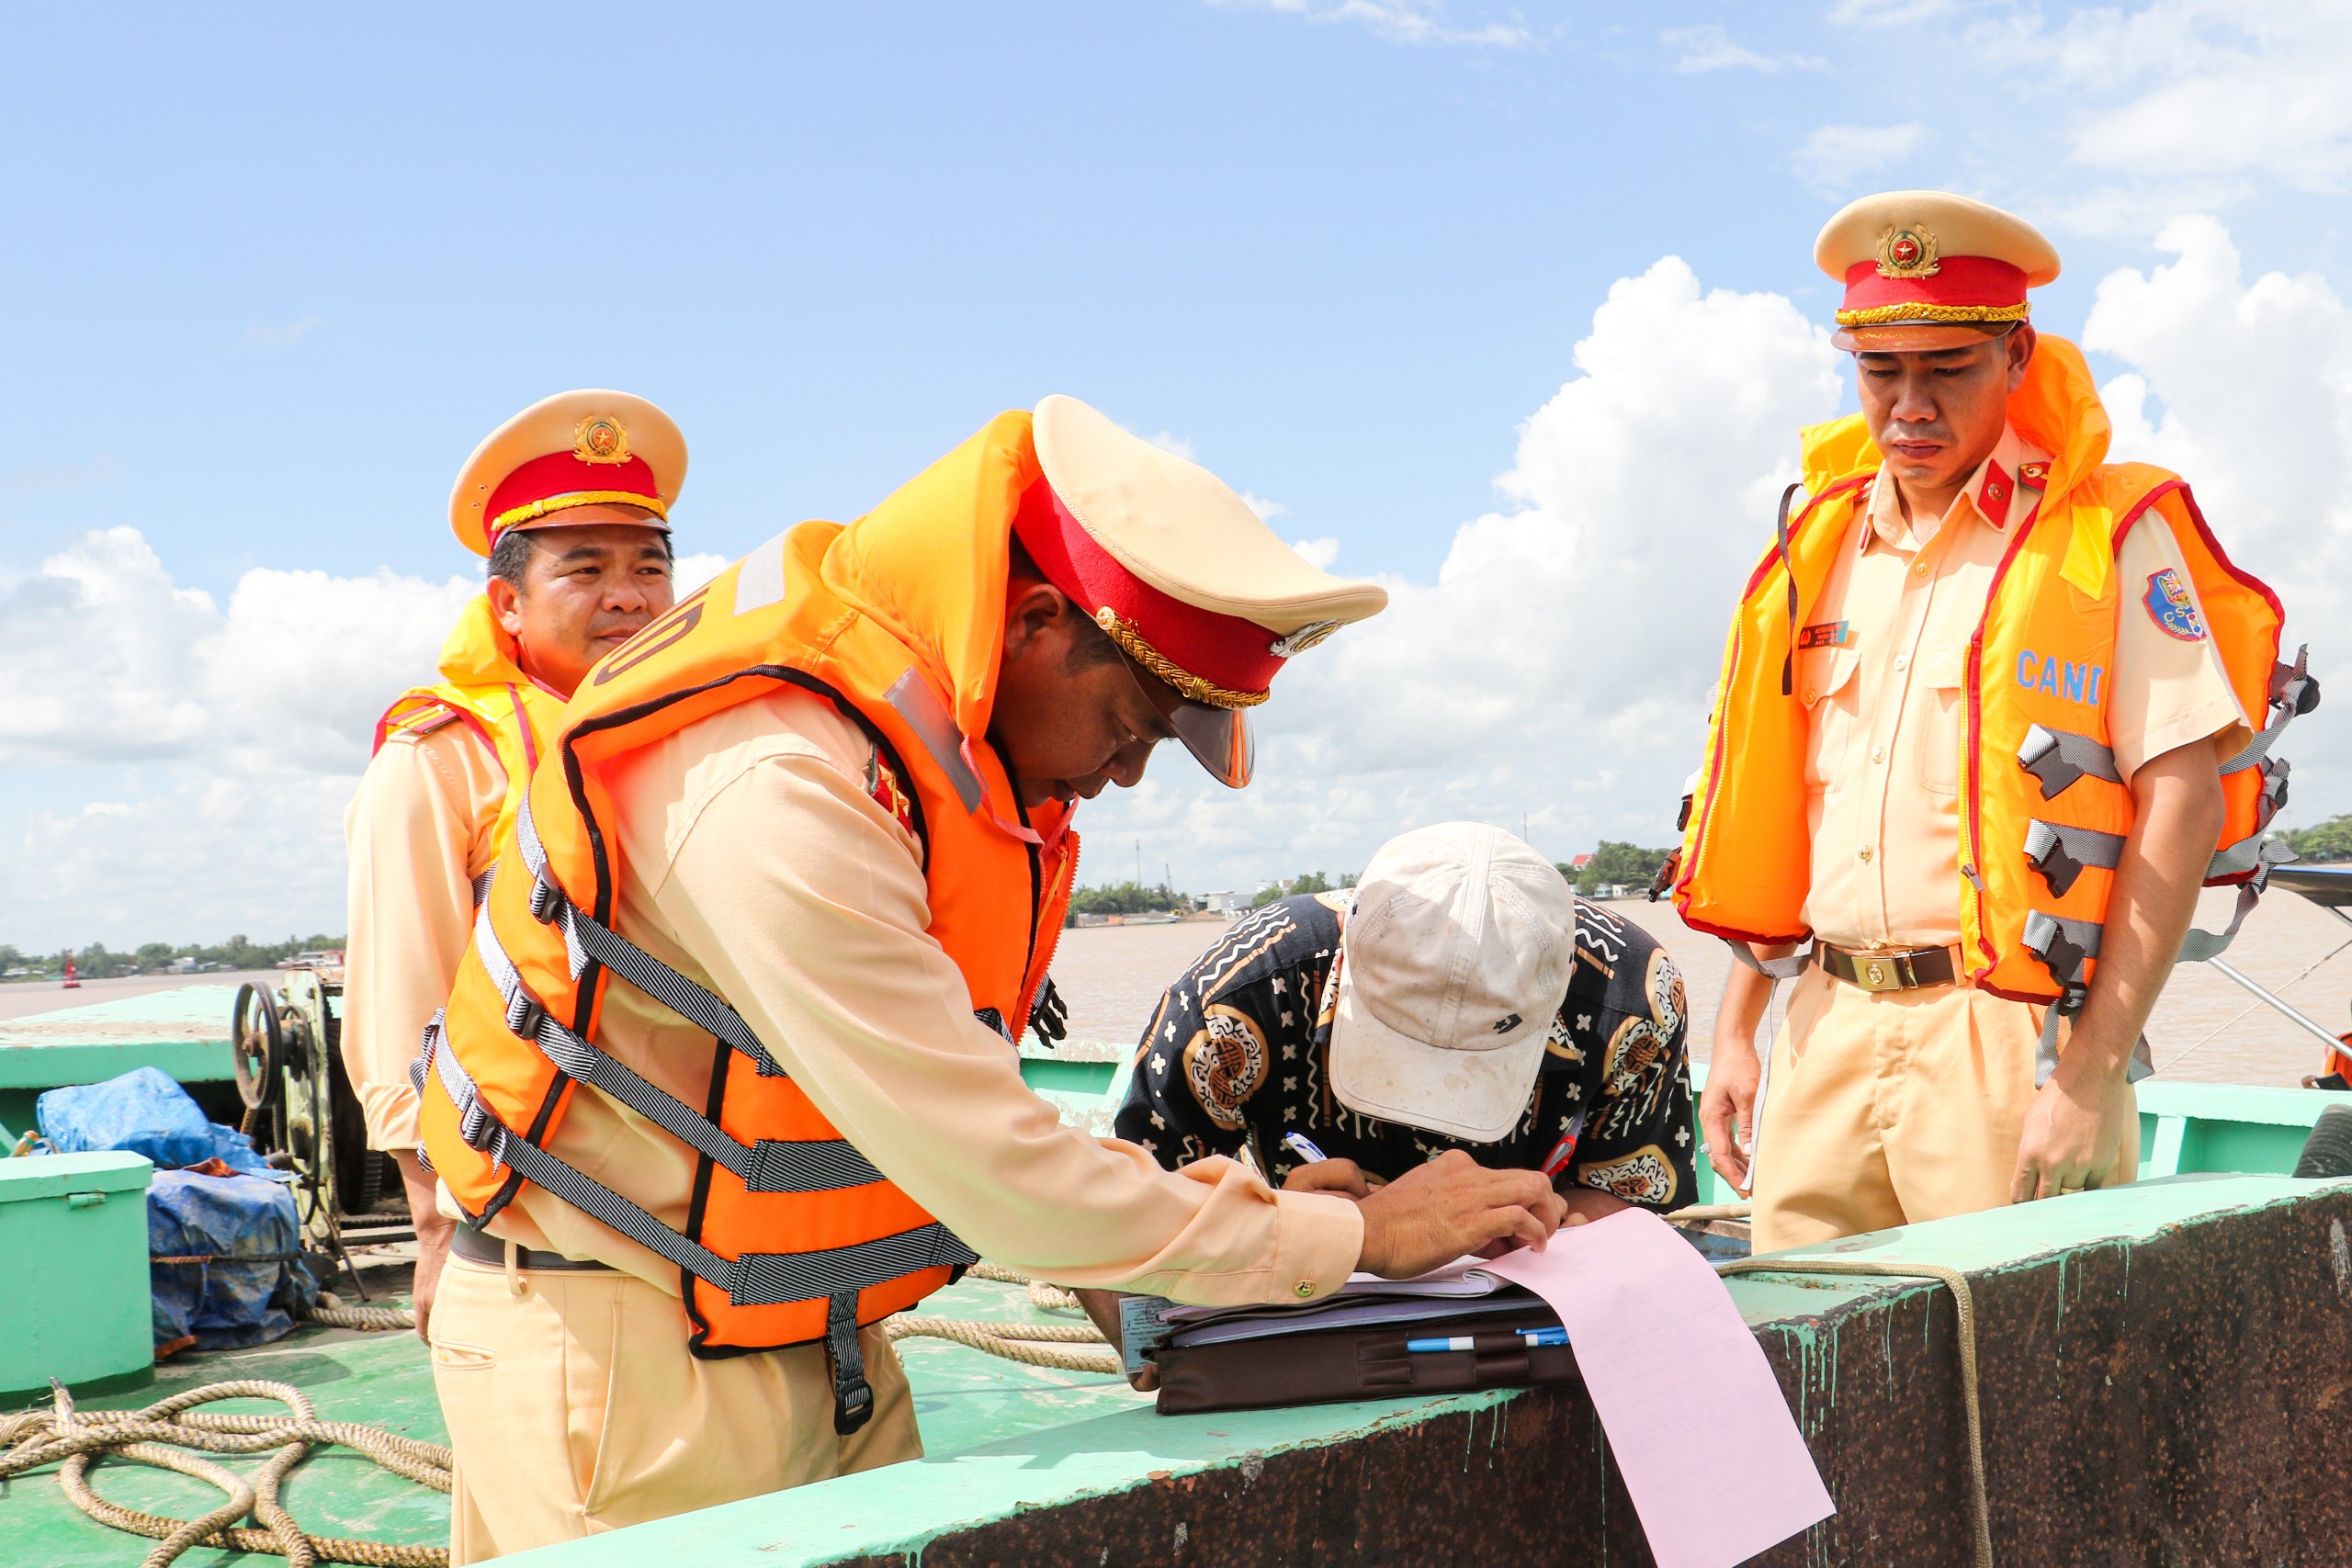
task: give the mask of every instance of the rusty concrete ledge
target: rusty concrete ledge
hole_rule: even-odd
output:
[[[1812,1253],[1943,1262],[1969,1270],[1974,1288],[1996,1551],[2005,1564],[2322,1564],[2352,1561],[2352,1492],[2339,1482],[2352,1389],[2352,1185],[2264,1177],[2188,1177],[1854,1238]],[[1644,1564],[1651,1561],[1588,1403],[1575,1388],[1170,1420],[1137,1410],[594,1538],[528,1556],[531,1568],[588,1568],[672,1562],[732,1565],[1237,1564]],[[1786,1568],[1842,1564],[1935,1568],[1971,1562],[1964,1439],[1952,1299],[1933,1281],[1764,1275],[1731,1284],[1781,1378],[1840,1513],[1758,1562]],[[1690,1463],[1726,1466],[1700,1423],[1690,1431]]]

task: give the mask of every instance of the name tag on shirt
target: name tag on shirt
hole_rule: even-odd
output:
[[[1819,623],[1801,628],[1796,646],[1800,651],[1821,648],[1841,648],[1852,646],[1855,641],[1849,621],[1840,620],[1834,622]]]

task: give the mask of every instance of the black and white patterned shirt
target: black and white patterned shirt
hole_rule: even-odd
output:
[[[1328,1085],[1334,970],[1348,892],[1284,897],[1241,919],[1167,991],[1145,1039],[1115,1131],[1170,1168],[1213,1154],[1238,1155],[1246,1142],[1275,1185],[1305,1159],[1281,1142],[1285,1133],[1302,1133],[1329,1157],[1352,1159],[1367,1172],[1389,1179],[1452,1148],[1492,1168],[1548,1168],[1572,1136],[1565,1179],[1661,1212],[1693,1201],[1695,1173],[1683,977],[1649,933],[1586,900],[1577,900],[1576,966],[1525,1115],[1502,1140],[1484,1145],[1362,1115],[1339,1103]]]

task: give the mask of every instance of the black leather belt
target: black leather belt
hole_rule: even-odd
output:
[[[1946,986],[1955,982],[1959,972],[1951,947],[1849,951],[1821,943],[1815,949],[1816,961],[1830,976],[1870,992],[1886,992]]]
[[[499,1269],[505,1268],[508,1242],[463,1224],[458,1224],[451,1242],[452,1256]],[[515,1266],[521,1269],[550,1271],[614,1271],[611,1266],[595,1260],[575,1259],[555,1252],[515,1246]]]

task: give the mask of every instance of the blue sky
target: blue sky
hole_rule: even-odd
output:
[[[0,675],[59,696],[0,727],[0,940],[39,944],[339,925],[334,818],[365,750],[360,717],[435,641],[446,587],[478,570],[448,536],[443,508],[458,463],[492,424],[551,389],[612,384],[662,401],[693,446],[681,547],[731,558],[795,519],[856,513],[999,410],[1066,390],[1189,449],[1303,539],[1337,539],[1336,568],[1436,587],[1463,525],[1491,513],[1637,536],[1652,526],[1634,483],[1607,515],[1576,519],[1573,471],[1530,488],[1529,422],[1580,377],[1603,300],[1671,255],[1758,322],[1826,320],[1833,294],[1809,262],[1812,234],[1844,198],[1886,186],[1942,185],[2017,207],[2050,230],[2068,271],[2035,305],[2044,327],[2077,332],[2104,277],[2177,264],[2155,242],[2171,220],[2210,214],[2246,276],[2319,273],[2291,302],[2327,322],[2345,232],[2342,9],[2158,3],[2109,11],[1861,0],[1829,6],[1494,6],[1396,0],[1136,1],[1108,5],[455,7],[17,8],[0,73],[9,237],[0,267]],[[1242,808],[1166,776],[1098,817],[1196,887],[1363,857],[1380,832],[1454,798],[1565,856],[1600,835],[1658,838],[1690,734],[1633,715],[1645,670],[1678,693],[1714,656],[1727,564],[1754,553],[1752,507],[1729,482],[1702,560],[1571,660],[1589,604],[1623,587],[1598,569],[1525,613],[1553,679],[1613,682],[1463,742],[1443,777],[1389,762],[1348,773],[1361,807],[1331,816],[1307,802],[1379,713],[1327,682],[1269,750],[1289,784]],[[2226,375],[2231,298],[2217,297],[2213,342],[2095,354],[2101,375],[2142,378],[2152,443],[2233,461],[2222,418],[2165,429],[2193,378]],[[1697,331],[1614,395],[1628,408],[1713,377],[1735,400],[1752,338]],[[1697,410],[1639,465],[1763,477],[1773,453]],[[2308,496],[2240,487],[2285,518],[2341,511],[2337,452]],[[210,683],[116,714],[129,687],[162,689],[197,649]],[[278,868],[274,894],[187,891],[241,864]],[[128,622],[85,659],[62,643],[110,613]],[[131,528],[153,564],[116,535],[85,570],[44,563]],[[293,571],[365,586],[312,595]]]

